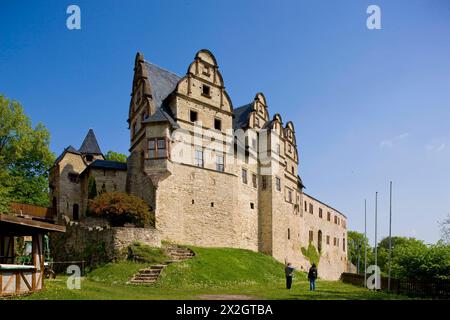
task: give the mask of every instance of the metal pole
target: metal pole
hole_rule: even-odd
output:
[[[377,204],[378,192],[376,192],[375,199],[375,266],[376,270],[378,269],[377,258]],[[378,277],[376,277],[376,287],[378,287],[377,284]]]
[[[390,181],[390,209],[389,228],[389,257],[388,259],[389,263],[388,278],[388,292],[390,292],[391,280],[391,266],[392,246],[392,240],[391,236],[392,236],[391,232],[392,220],[392,181]]]
[[[367,280],[367,244],[366,246],[367,240],[367,209],[366,204],[367,200],[365,198],[364,205],[365,203],[364,220],[364,286],[366,286]]]

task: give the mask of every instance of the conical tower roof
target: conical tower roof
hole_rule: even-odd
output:
[[[102,153],[99,146],[93,130],[94,129],[89,129],[89,130],[81,146],[78,151],[83,154],[101,155]]]

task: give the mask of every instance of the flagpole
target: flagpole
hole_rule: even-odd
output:
[[[364,203],[364,208],[365,206],[364,215],[364,286],[368,285],[367,284],[367,242],[367,207],[366,205],[367,201],[365,198]]]
[[[375,197],[375,265],[376,271],[378,267],[377,260],[377,204],[378,192],[376,192]],[[377,277],[376,280],[377,281],[378,281]]]
[[[388,292],[390,292],[391,278],[391,267],[392,247],[392,240],[391,236],[392,236],[391,232],[392,220],[392,181],[390,181],[390,209],[389,228],[389,257],[388,259],[389,263],[388,278]]]

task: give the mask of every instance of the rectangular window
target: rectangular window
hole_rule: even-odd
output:
[[[313,238],[314,236],[313,231],[309,231],[309,242],[312,243],[313,242]]]
[[[194,164],[199,167],[203,167],[204,166],[203,155],[203,150],[195,150],[195,159]]]
[[[216,158],[216,170],[219,171],[223,172],[224,170],[224,156],[222,155],[217,155]]]
[[[221,120],[219,119],[214,119],[214,128],[217,130],[221,130]]]
[[[311,202],[309,205],[309,213],[312,214],[313,214],[313,205]]]
[[[262,176],[262,188],[263,190],[267,189],[267,178],[266,176]]]
[[[334,216],[334,223],[337,224],[337,216]]]
[[[148,140],[148,158],[151,159],[167,158],[168,157],[167,146],[167,140],[164,138],[153,138]]]
[[[319,218],[322,218],[322,208],[319,208]]]
[[[276,177],[276,189],[277,191],[281,191],[281,182],[280,178]]]
[[[327,212],[327,221],[331,221],[331,213],[329,212]]]
[[[207,96],[205,97],[210,97],[210,92],[211,94],[210,90],[211,91],[209,86],[205,85],[203,85],[202,88],[202,95]]]
[[[190,121],[192,122],[196,122],[198,119],[198,113],[196,111],[190,110]]]
[[[166,157],[167,154],[166,149],[166,140],[164,139],[157,139],[157,156],[158,158],[162,158]]]
[[[336,246],[337,240],[336,242],[336,237],[334,237],[334,240],[333,245]]]
[[[328,246],[330,243],[330,237],[328,234],[326,237],[326,242]]]
[[[288,228],[288,240],[290,240],[290,228]]]
[[[247,171],[246,169],[242,169],[242,182],[245,184],[247,184]]]
[[[292,202],[292,191],[290,190],[288,190],[288,200],[291,204]]]
[[[253,209],[254,209],[254,203],[250,203],[250,208]]]
[[[345,238],[343,238],[343,250],[345,253],[346,249],[345,242]]]
[[[254,188],[257,188],[257,178],[256,174],[252,174],[252,184]]]
[[[304,203],[304,211],[307,212],[308,210],[307,206],[307,202],[305,200]]]

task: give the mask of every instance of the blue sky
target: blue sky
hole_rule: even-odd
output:
[[[414,236],[431,243],[439,238],[438,222],[450,212],[450,2],[444,0],[372,1],[357,0],[337,1],[80,1],[34,1],[25,3],[5,0],[0,3],[0,93],[21,102],[34,123],[42,121],[52,133],[51,149],[58,155],[69,143],[79,147],[88,129],[94,128],[102,149],[127,153],[129,145],[127,119],[134,59],[137,51],[143,52],[146,59],[183,76],[198,49],[208,48],[216,55],[228,92],[235,107],[251,102],[256,92],[264,91],[271,113],[280,112],[285,123],[291,119],[295,125],[300,157],[300,173],[309,193],[339,209],[349,217],[349,229],[363,231],[364,198],[368,198],[369,237],[373,240],[374,194],[379,191],[379,239],[388,233],[388,204],[389,179],[394,181],[393,234]],[[72,3],[81,7],[81,30],[67,30],[66,25],[66,9]],[[380,5],[382,30],[368,30],[366,9],[371,4]]]

